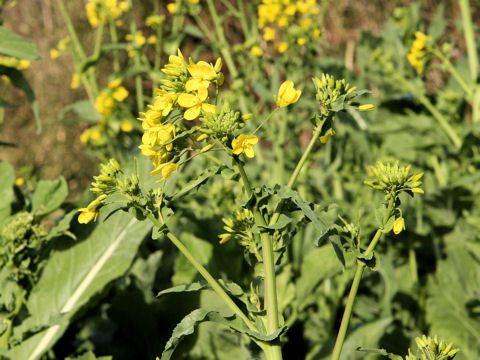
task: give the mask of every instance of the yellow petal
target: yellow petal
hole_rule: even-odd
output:
[[[202,110],[209,113],[215,113],[216,109],[216,106],[212,104],[207,103],[203,103],[202,106]]]
[[[178,98],[178,104],[183,107],[192,107],[198,104],[198,98],[195,96],[191,94],[182,93]]]
[[[202,102],[203,102],[207,99],[208,95],[208,91],[206,87],[200,87],[198,90],[198,99]]]
[[[252,146],[247,146],[244,150],[245,155],[249,158],[253,158],[254,156],[254,151]]]
[[[187,110],[184,114],[184,118],[187,120],[193,120],[199,116],[201,107],[199,106],[194,106]]]

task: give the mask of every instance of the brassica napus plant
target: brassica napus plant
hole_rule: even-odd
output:
[[[157,236],[165,236],[180,250],[241,322],[241,325],[223,320],[234,330],[245,334],[262,349],[267,359],[282,359],[280,336],[287,330],[284,318],[279,309],[275,267],[280,264],[291,232],[290,221],[301,227],[302,222],[286,219],[292,206],[301,209],[306,222],[313,222],[325,237],[337,228],[326,228],[308,205],[292,189],[316,143],[324,144],[334,134],[336,113],[345,109],[373,110],[372,104],[359,105],[355,99],[366,91],[357,90],[342,79],[338,80],[327,74],[313,80],[318,109],[312,116],[313,130],[312,138],[285,185],[257,188],[253,186],[245,167],[246,162],[255,161],[255,148],[266,133],[263,127],[277,112],[296,104],[303,94],[290,79],[283,82],[274,97],[277,107],[258,124],[253,132],[245,132],[245,124],[255,122],[251,115],[232,110],[229,103],[218,100],[223,83],[222,60],[217,58],[215,64],[187,59],[179,49],[176,55],[171,55],[168,63],[162,70],[168,77],[155,92],[156,96],[140,118],[144,132],[140,149],[152,162],[151,176],[161,175],[158,187],[147,191],[143,190],[136,174],[124,176],[115,159],[102,166],[102,173],[96,177],[91,190],[98,196],[87,208],[81,209],[80,222],[88,222],[95,219],[97,212],[112,201],[110,197],[118,194],[125,199],[124,210],[132,210],[138,219],[149,219],[157,228]],[[227,288],[216,280],[172,231],[167,218],[175,215],[171,207],[189,192],[221,171],[234,172],[236,181],[243,187],[247,200],[241,208],[236,210],[232,219],[223,219],[227,233],[219,235],[221,245],[233,239],[250,253],[263,269],[260,276],[265,294],[260,295],[258,286],[251,282],[247,300],[243,299],[244,306],[240,307],[232,300]],[[398,196],[401,192],[416,189],[420,184],[417,177],[406,179],[410,168],[399,168],[398,164],[379,169],[378,177],[389,181],[384,187],[389,200],[382,227],[372,242],[377,243],[381,233],[390,231],[393,226],[392,215],[397,213],[399,204]],[[174,172],[180,171],[198,156],[205,156],[216,164],[190,186],[174,194],[169,194],[165,185]],[[364,254],[356,247],[361,270],[372,257],[374,244]],[[272,202],[272,207],[261,206],[265,201]],[[175,350],[167,345],[166,353]],[[210,319],[219,316],[207,313]],[[252,305],[256,311],[249,310]]]

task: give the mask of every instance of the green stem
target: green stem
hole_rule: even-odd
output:
[[[286,186],[292,188],[296,182],[301,171],[309,156],[313,149],[315,144],[319,137],[321,133],[324,122],[321,122],[316,128],[310,141],[305,151],[296,166],[293,172],[290,177]],[[277,206],[275,212],[271,218],[269,224],[271,226],[275,224],[278,220],[280,216],[283,206],[285,200],[281,200]]]
[[[457,149],[461,149],[462,142],[461,140],[454,130],[445,118],[435,107],[428,99],[425,95],[417,95],[419,100],[427,109],[433,116],[449,137]]]
[[[119,43],[118,42],[118,36],[114,20],[110,15],[108,19],[109,21],[109,29],[112,43],[115,44]],[[118,72],[120,71],[119,58],[118,50],[114,50],[113,53],[113,68],[114,72]]]
[[[459,3],[462,16],[462,21],[464,29],[464,33],[467,47],[468,56],[471,79],[473,83],[476,83],[478,76],[478,58],[474,35],[471,13],[469,4],[469,0],[459,0]]]
[[[204,278],[212,288],[221,298],[226,304],[237,316],[243,320],[248,328],[253,331],[259,331],[252,322],[235,303],[225,291],[221,285],[218,282],[208,271],[194,256],[176,236],[168,231],[166,235],[179,250],[190,262]],[[154,225],[161,228],[163,225],[160,220],[156,219],[153,215],[149,214],[147,216]]]
[[[267,318],[267,334],[271,334],[277,330],[279,325],[279,320],[277,296],[276,283],[275,267],[273,247],[273,242],[270,236],[266,233],[262,231],[261,236],[262,253],[264,268],[265,305]],[[250,183],[243,166],[240,162],[237,157],[234,156],[233,161],[242,179],[243,185],[249,199],[253,196],[253,192]],[[282,358],[281,347],[278,341],[277,342],[269,344],[270,348],[269,352],[272,360],[281,360]],[[261,225],[266,226],[266,222],[263,216],[256,207],[253,210],[256,221]]]
[[[457,149],[460,149],[462,142],[461,140],[454,130],[445,118],[435,107],[428,99],[425,95],[416,93],[407,80],[401,76],[395,73],[394,77],[404,86],[412,92],[418,99],[427,109],[438,122],[453,143]]]
[[[74,53],[74,63],[75,61],[76,56],[82,64],[87,58],[86,54],[80,42],[76,31],[74,27],[69,14],[64,4],[63,0],[57,0],[57,2],[60,12],[68,30],[73,43]],[[98,86],[97,86],[95,74],[92,72],[93,68],[88,70],[88,75],[83,76],[83,74],[79,74],[82,79],[82,83],[84,86],[91,101],[94,105],[94,100],[98,93]]]
[[[345,308],[342,318],[341,323],[332,354],[331,360],[339,360],[345,338],[349,323],[355,299],[365,266],[365,262],[357,261],[357,266]],[[382,227],[377,230],[369,245],[363,254],[366,256],[372,253],[381,236],[383,228],[389,220],[394,208],[395,202],[394,196],[392,196],[389,201],[382,223]]]
[[[448,58],[439,50],[435,48],[431,49],[435,55],[443,62],[447,69],[452,75],[463,89],[469,97],[472,95],[472,90],[467,84],[463,78],[462,78]]]

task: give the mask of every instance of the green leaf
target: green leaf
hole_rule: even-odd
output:
[[[202,280],[197,282],[175,286],[161,291],[157,295],[157,297],[170,293],[189,292],[199,291],[210,287],[206,280]],[[218,281],[222,286],[226,292],[234,296],[240,296],[244,294],[244,293],[241,287],[233,282],[226,282],[222,279],[218,279]]]
[[[161,357],[161,360],[169,360],[173,354],[173,353],[180,342],[184,337],[191,334],[195,331],[195,327],[200,323],[206,321],[217,321],[220,316],[218,312],[201,309],[196,309],[186,316],[182,320],[175,328],[171,336],[166,345]]]
[[[32,211],[37,215],[42,216],[47,215],[59,208],[62,203],[68,195],[68,190],[67,185],[65,180],[62,176],[60,179],[51,181],[49,180],[43,180],[39,182],[37,188],[34,193],[32,199]]]
[[[183,30],[186,34],[199,39],[203,39],[205,37],[202,31],[197,27],[191,24],[186,24],[183,28]]]
[[[139,222],[125,213],[117,213],[106,222],[102,224],[103,216],[94,230],[88,237],[75,242],[69,247],[65,249],[65,243],[62,238],[62,248],[53,252],[48,261],[37,284],[32,289],[26,305],[30,315],[22,324],[14,329],[15,338],[21,338],[22,334],[35,329],[43,328],[51,323],[51,319],[60,318],[57,323],[33,335],[9,351],[9,356],[13,359],[33,360],[38,358],[52,347],[67,329],[71,318],[95,295],[104,289],[107,284],[121,276],[127,271],[135,256],[139,245],[151,229],[151,224]]]
[[[70,227],[70,224],[73,218],[78,212],[77,210],[72,210],[64,216],[58,224],[52,229],[48,235],[48,239],[52,239],[59,236],[66,235],[70,237],[75,240],[76,240],[76,235],[68,231]]]
[[[40,134],[42,130],[42,124],[40,116],[39,107],[33,91],[30,86],[27,80],[19,70],[1,65],[0,66],[0,75],[7,75],[10,79],[13,85],[17,88],[23,91],[26,95],[27,99],[31,106],[37,123],[37,134]]]
[[[477,314],[471,311],[469,305],[479,301],[478,289],[480,289],[480,263],[461,245],[451,245],[447,250],[447,258],[439,262],[435,276],[429,280],[427,291],[429,295],[426,306],[426,317],[430,328],[429,333],[432,337],[436,335],[441,339],[447,342],[453,342],[455,346],[461,349],[455,358],[459,360],[476,359],[480,353],[480,322]]]
[[[0,54],[13,57],[20,59],[31,60],[39,59],[40,55],[35,45],[28,41],[24,39],[20,36],[0,26]]]
[[[174,194],[169,197],[172,200],[176,200],[184,196],[191,191],[198,188],[203,184],[211,177],[221,172],[224,168],[224,166],[215,166],[206,169],[204,172],[195,179],[191,181],[187,184],[183,186],[181,190]]]
[[[386,317],[374,321],[368,322],[356,328],[348,334],[342,350],[342,358],[347,359],[354,359],[356,354],[356,350],[359,346],[372,347],[376,347],[382,337],[386,332],[387,327],[392,323],[392,317]]]
[[[312,209],[310,204],[304,201],[301,197],[297,192],[290,188],[285,186],[276,185],[273,189],[264,188],[269,193],[274,193],[280,197],[281,199],[288,200],[295,204],[312,223],[320,234],[321,235],[326,232],[328,228],[324,221],[317,216]]]
[[[11,211],[11,204],[14,199],[14,195],[13,186],[15,179],[15,173],[13,167],[8,163],[2,160],[0,163],[0,219],[0,223],[6,217],[10,215]]]
[[[300,277],[296,282],[296,297],[299,301],[300,308],[316,300],[310,296],[312,296],[316,287],[324,280],[333,276],[341,272],[343,268],[336,258],[336,255],[332,246],[328,245],[325,245],[320,247],[311,249],[305,253],[301,264]]]
[[[77,114],[81,120],[86,120],[92,122],[97,122],[100,118],[98,113],[92,104],[89,100],[81,100],[83,101],[78,101],[63,108],[59,115],[62,120],[68,112],[73,112]]]

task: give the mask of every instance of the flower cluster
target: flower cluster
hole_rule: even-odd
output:
[[[283,0],[262,0],[262,2],[258,7],[258,27],[262,30],[263,38],[267,43],[272,41],[276,50],[281,53],[285,52],[291,46],[303,46],[310,41],[319,39],[321,30],[317,27],[320,8],[317,4],[316,0],[303,0],[299,1]],[[252,54],[256,56],[261,56],[264,52],[259,46],[255,45],[251,49]]]
[[[105,145],[106,139],[103,135],[107,128],[110,119],[120,103],[121,103],[128,97],[129,93],[127,89],[122,84],[120,79],[116,79],[108,82],[108,87],[100,92],[95,101],[95,108],[101,116],[101,118],[98,125],[88,128],[81,134],[80,139],[83,144],[91,143],[92,145],[99,146]],[[119,127],[121,131],[128,132],[132,130],[132,125],[129,120],[123,120]],[[72,81],[80,81],[78,80],[72,79]],[[117,128],[115,132],[119,132]]]
[[[415,39],[412,44],[410,52],[407,56],[410,63],[415,69],[418,74],[424,73],[423,72],[425,64],[426,50],[431,38],[421,32],[417,31],[415,34]]]
[[[102,23],[106,23],[109,17],[113,19],[118,19],[121,15],[129,10],[129,5],[127,1],[116,2],[118,0],[90,0],[85,6],[86,11],[88,20],[92,27],[98,27],[100,20]],[[117,26],[121,24],[117,22]]]
[[[17,69],[18,70],[23,70],[29,68],[30,64],[30,60],[19,59],[12,57],[4,56],[0,56],[0,65]]]
[[[406,356],[405,360],[450,360],[454,359],[456,355],[459,350],[458,348],[453,348],[453,343],[446,344],[444,341],[439,341],[436,336],[433,338],[424,336],[415,338],[416,343],[420,351],[420,355],[418,356],[412,355],[409,348],[409,355]]]
[[[78,217],[78,222],[84,224],[97,219],[99,210],[105,203],[107,196],[115,192],[117,187],[118,182],[117,177],[121,171],[118,162],[114,159],[110,159],[108,163],[104,164],[101,164],[101,170],[99,175],[94,177],[94,182],[92,182],[90,190],[97,195],[96,199],[91,202],[86,208],[79,209],[80,213]]]
[[[191,121],[199,117],[208,118],[208,114],[216,113],[216,106],[209,103],[209,87],[213,84],[218,86],[223,84],[223,76],[221,72],[222,62],[220,58],[216,61],[215,65],[202,61],[194,62],[190,58],[188,65],[179,49],[177,55],[170,55],[168,64],[161,70],[169,77],[162,81],[160,89],[155,90],[156,96],[153,103],[146,112],[140,113],[144,134],[142,138],[142,143],[139,147],[144,155],[149,156],[155,167],[151,175],[161,174],[164,180],[179,168],[176,162],[185,151],[189,151],[185,136],[179,136],[188,129],[182,123],[178,112],[183,110],[183,119]],[[191,129],[196,130],[189,138],[198,142],[206,139],[205,129],[197,126]],[[174,140],[177,135],[179,140]]]
[[[369,168],[369,175],[374,178],[373,180],[365,181],[365,184],[375,189],[380,190],[386,193],[386,199],[397,198],[400,193],[404,191],[413,195],[413,193],[425,193],[420,187],[422,183],[420,180],[424,173],[420,173],[409,176],[411,167],[410,165],[405,167],[399,165],[398,161],[391,163],[387,163],[385,164],[379,161],[376,165]]]

